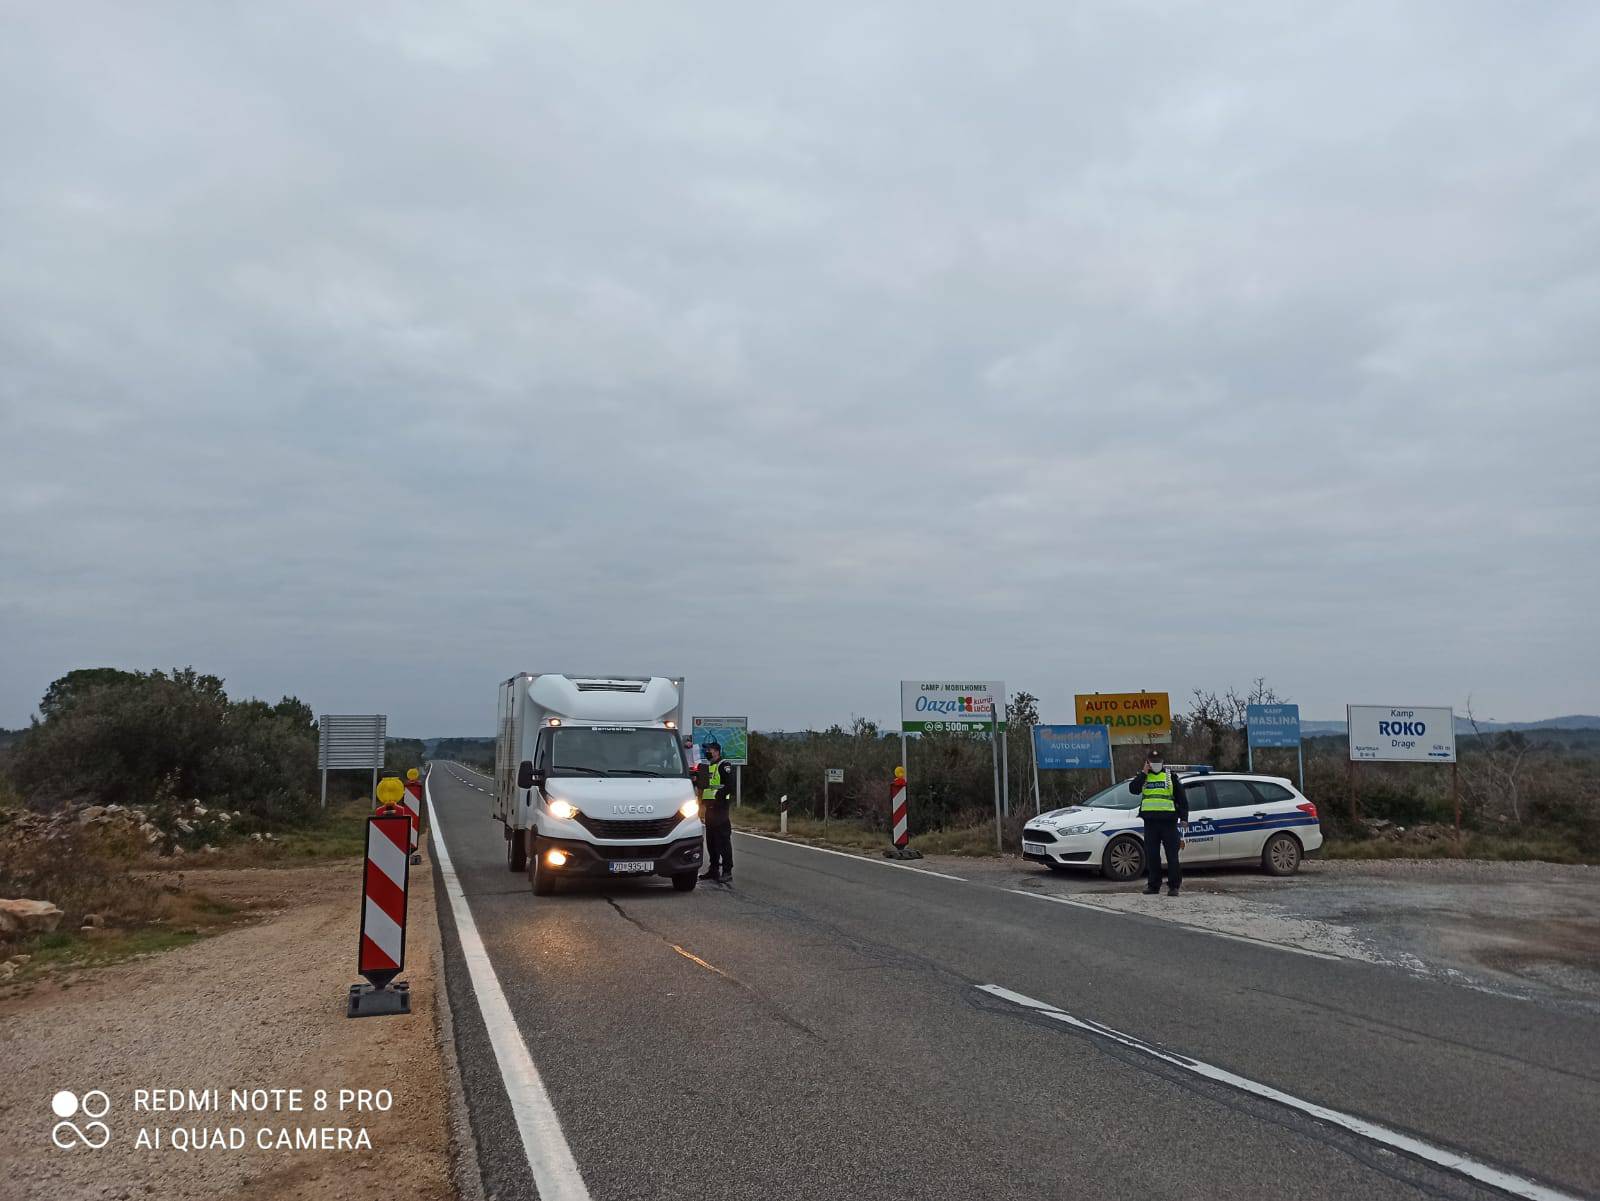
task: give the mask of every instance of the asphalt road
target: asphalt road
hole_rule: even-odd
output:
[[[1050,903],[993,887],[738,834],[734,883],[677,894],[665,880],[615,882],[535,899],[524,876],[510,874],[481,776],[441,764],[430,786],[438,823],[483,947],[592,1198],[888,1198],[1499,1197],[1508,1193],[1480,1182],[1497,1170],[1523,1195],[1600,1196],[1600,1024],[1593,1016],[1417,977],[1397,970],[1209,936],[1157,920]],[[458,1052],[486,1197],[506,1199],[538,1196],[512,1105],[464,959],[461,936],[442,887],[437,889]],[[1308,1103],[1363,1120],[1472,1162],[1455,1170],[1303,1110]]]

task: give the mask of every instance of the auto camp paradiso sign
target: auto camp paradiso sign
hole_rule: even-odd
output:
[[[1074,696],[1077,724],[1106,726],[1112,745],[1167,743],[1172,742],[1170,701],[1167,692],[1142,692],[1120,694],[1108,693],[1080,694]]]

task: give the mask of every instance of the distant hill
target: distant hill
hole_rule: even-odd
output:
[[[492,765],[495,757],[494,739],[490,737],[477,738],[469,737],[447,737],[443,738],[430,738],[422,740],[425,757],[452,760],[481,765]]]
[[[1600,715],[1567,715],[1528,722],[1500,722],[1480,720],[1477,727],[1484,732],[1548,730],[1600,730]],[[1334,721],[1318,720],[1302,721],[1301,728],[1303,737],[1313,737],[1346,734],[1346,722],[1342,719]],[[1464,716],[1456,715],[1456,731],[1458,735],[1473,733],[1473,726]]]

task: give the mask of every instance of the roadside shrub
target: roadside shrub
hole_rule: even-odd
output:
[[[240,810],[260,820],[293,821],[303,819],[315,804],[316,732],[309,707],[292,697],[271,705],[257,700],[229,701],[221,679],[186,668],[169,673],[75,672],[53,683],[40,707],[45,719],[32,725],[9,751],[11,780],[34,807],[51,808],[77,800],[153,807],[198,796],[209,806]]]

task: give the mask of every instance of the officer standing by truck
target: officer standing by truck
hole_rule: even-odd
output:
[[[1147,754],[1141,773],[1130,780],[1130,791],[1141,797],[1140,814],[1143,820],[1147,878],[1145,895],[1154,895],[1160,891],[1162,852],[1166,854],[1168,897],[1178,897],[1182,880],[1179,823],[1188,821],[1189,809],[1183,786],[1177,774],[1166,769],[1162,751],[1153,746]]]
[[[701,817],[706,829],[708,869],[700,879],[730,883],[732,875],[732,852],[730,804],[732,797],[732,772],[724,767],[720,744],[712,739],[703,745],[704,761],[696,769],[701,805]]]

